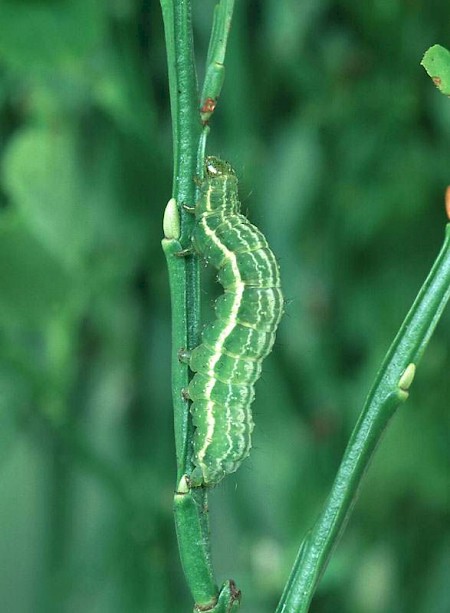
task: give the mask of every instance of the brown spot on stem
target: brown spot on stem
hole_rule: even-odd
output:
[[[216,100],[213,99],[215,98],[206,98],[205,102],[203,104],[201,109],[200,109],[202,113],[212,113],[216,107]]]
[[[450,221],[450,186],[448,186],[446,190],[445,198],[446,212],[449,219]]]
[[[203,103],[200,109],[201,113],[212,113],[215,109],[217,101],[218,100],[208,97]]]
[[[217,103],[217,98],[209,97],[205,99],[200,108],[201,119],[203,126],[207,124],[209,119],[213,113],[216,107]]]
[[[437,77],[432,77],[432,79],[435,85],[439,88],[441,86],[442,82],[441,78],[436,76]]]

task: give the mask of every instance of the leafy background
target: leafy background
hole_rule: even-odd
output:
[[[171,134],[161,10],[155,0],[3,0],[0,4],[0,520],[0,591],[3,611],[19,613],[186,611],[191,607],[179,565],[171,512],[175,470],[169,379],[169,303],[166,270],[160,246],[162,213],[171,187]],[[240,472],[210,494],[214,555],[219,578],[235,577],[244,594],[243,612],[264,613],[274,609],[301,537],[319,512],[371,380],[441,244],[444,224],[443,191],[449,180],[450,103],[434,87],[418,63],[426,49],[437,42],[448,46],[449,4],[440,2],[324,0],[238,1],[229,48],[225,88],[212,124],[209,151],[231,160],[239,172],[244,209],[267,234],[280,260],[288,305],[275,348],[257,388],[255,448]],[[348,529],[325,575],[311,610],[318,613],[443,613],[450,610],[448,424],[450,352],[450,315],[447,311],[421,364],[410,400],[395,419],[370,470]],[[194,1],[197,53],[205,58],[214,1]],[[217,288],[205,291],[205,310]]]

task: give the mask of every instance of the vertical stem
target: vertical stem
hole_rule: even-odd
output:
[[[196,187],[194,182],[197,166],[197,152],[201,129],[201,124],[198,109],[198,93],[194,59],[190,0],[161,0],[165,27],[174,142],[173,143],[174,176],[173,185],[173,196],[177,203],[181,225],[179,247],[165,249],[169,270],[172,307],[172,380],[177,458],[177,484],[185,472],[190,472],[189,433],[189,404],[181,395],[181,390],[187,386],[189,381],[188,365],[180,363],[178,359],[178,351],[182,348],[192,349],[199,341],[200,298],[199,281],[199,263],[196,257],[177,257],[176,252],[189,246],[193,223],[192,216],[185,211],[183,205],[194,205],[196,198]]]
[[[183,205],[193,205],[196,200],[196,187],[194,181],[197,171],[197,156],[202,128],[198,107],[198,92],[194,58],[191,16],[191,5],[189,0],[161,0],[165,27],[174,142],[173,147],[174,167],[173,196],[177,204],[180,222],[180,235],[163,239],[163,246],[168,266],[172,308],[172,386],[177,464],[177,489],[174,500],[174,514],[181,560],[187,583],[196,604],[204,610],[215,607],[218,597],[218,590],[214,578],[211,561],[206,491],[202,488],[194,492],[190,491],[184,475],[192,472],[191,451],[192,427],[189,418],[189,402],[182,397],[182,390],[187,387],[189,380],[188,365],[179,361],[178,353],[181,348],[191,349],[199,343],[200,296],[198,258],[194,256],[178,257],[178,252],[189,246],[194,219],[186,211]]]
[[[234,7],[234,0],[222,0],[215,6],[212,30],[206,62],[206,66],[205,77],[202,89],[200,108],[202,121],[205,123],[209,120],[217,104],[221,91],[225,76],[225,70],[224,65],[226,50]]]
[[[176,0],[174,10],[175,56],[177,115],[173,119],[176,125],[177,140],[174,144],[174,196],[180,208],[181,216],[181,244],[186,247],[190,238],[194,221],[193,217],[181,207],[186,204],[193,206],[196,199],[196,187],[194,181],[196,174],[198,144],[201,132],[201,124],[198,109],[198,93],[197,78],[195,69],[192,30],[191,5],[190,0]],[[187,258],[188,277],[194,277],[198,281],[198,262],[191,258]],[[196,323],[193,340],[197,342],[198,322]],[[198,294],[198,288],[196,284],[191,287],[193,294]],[[190,325],[194,325],[194,321],[190,321]],[[198,311],[194,314],[198,317]]]
[[[177,485],[174,501],[174,511],[180,556],[185,576],[198,610],[213,613],[230,613],[239,607],[240,593],[232,581],[225,582],[219,593],[214,577],[211,559],[207,497],[205,488],[190,489],[187,477],[192,471],[192,425],[189,416],[189,403],[182,395],[182,391],[189,383],[189,366],[178,359],[180,349],[191,349],[199,344],[200,299],[198,258],[194,255],[180,256],[180,252],[189,248],[194,221],[193,216],[186,211],[185,205],[192,207],[196,201],[197,191],[194,178],[202,173],[208,126],[202,125],[194,59],[190,0],[161,0],[166,38],[173,131],[174,168],[173,197],[167,206],[163,226],[166,235],[162,243],[168,266],[172,308],[172,384],[177,462]],[[234,0],[221,0],[215,13],[217,18],[213,49],[220,48],[223,60]],[[221,82],[216,80],[212,92],[216,92]]]

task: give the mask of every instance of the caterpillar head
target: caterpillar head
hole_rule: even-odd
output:
[[[200,189],[202,196],[196,205],[196,209],[195,213],[198,217],[204,214],[233,214],[239,212],[240,206],[238,198],[237,179],[235,172],[229,163],[214,156],[205,157],[204,178],[200,185]]]
[[[223,178],[236,177],[235,172],[229,163],[217,157],[213,156],[207,156],[205,159],[205,177],[211,179],[223,177]]]

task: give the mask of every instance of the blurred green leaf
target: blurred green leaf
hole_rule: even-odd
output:
[[[0,7],[0,60],[14,70],[30,74],[49,73],[56,68],[72,72],[81,68],[77,63],[77,58],[95,52],[105,33],[105,12],[101,2],[93,2],[89,0],[47,0],[40,2],[33,0],[2,0]]]
[[[25,377],[21,376],[11,368],[0,368],[0,472],[2,469],[3,463],[7,461],[12,449],[20,436],[21,418],[21,413],[25,411],[30,400],[30,395],[29,382]]]
[[[0,218],[0,319],[3,325],[7,324],[12,325],[38,325],[52,318],[60,309],[64,309],[73,287],[71,279],[61,265],[36,238],[15,215],[1,213]]]
[[[41,128],[31,128],[19,132],[11,142],[3,159],[3,179],[6,190],[21,214],[22,219],[36,239],[66,267],[73,270],[82,266],[84,256],[93,239],[90,223],[90,211],[86,206],[79,178],[75,148],[75,140],[71,131],[64,128],[55,127],[53,130]]]

